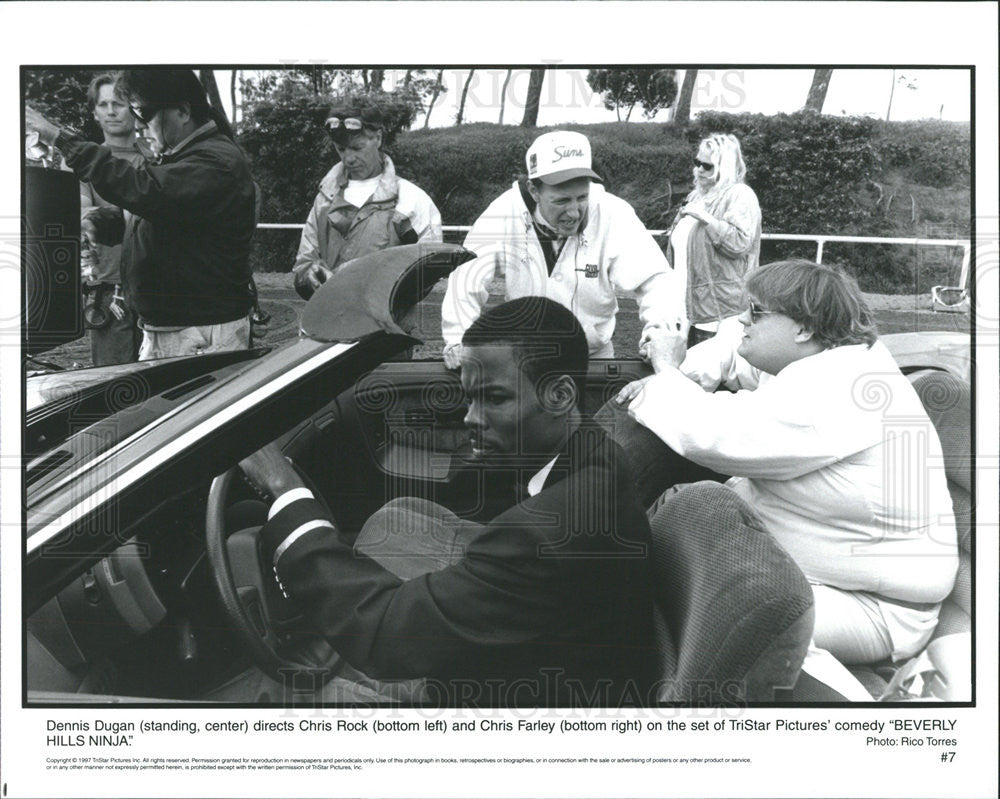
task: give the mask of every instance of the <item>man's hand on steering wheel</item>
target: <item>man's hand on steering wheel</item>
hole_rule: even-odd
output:
[[[259,489],[275,498],[292,489],[306,486],[292,465],[281,452],[276,444],[271,443],[241,461],[239,465],[249,480]]]
[[[286,633],[300,628],[300,612],[278,593],[272,561],[274,547],[280,542],[266,542],[257,528],[229,531],[225,521],[231,487],[239,477],[239,469],[233,468],[214,480],[209,495],[206,518],[206,543],[209,561],[220,597],[223,611],[236,634],[256,663],[271,679],[281,682],[301,680],[314,687],[328,681],[340,667],[340,658],[324,639],[316,635],[303,642],[299,640],[295,652],[288,652]],[[316,491],[274,444],[269,444],[240,463],[240,467],[252,483],[275,498],[292,489],[306,487],[318,497]]]

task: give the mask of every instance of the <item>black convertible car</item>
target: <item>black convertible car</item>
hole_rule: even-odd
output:
[[[426,309],[432,287],[472,254],[460,247],[410,245],[367,256],[340,270],[305,306],[299,339],[282,347],[149,362],[30,378],[24,435],[26,511],[24,532],[25,700],[28,704],[222,702],[242,705],[286,702],[293,671],[319,680],[344,668],[325,642],[312,637],[260,568],[254,536],[229,535],[254,520],[243,517],[255,496],[234,465],[265,443],[276,440],[346,530],[359,530],[368,516],[393,497],[427,493],[449,482],[470,446],[463,424],[464,402],[458,378],[438,361],[410,361],[406,352],[418,342],[409,333]],[[951,333],[885,337],[906,372],[934,371],[968,379],[968,338]],[[610,360],[592,362],[587,406],[595,410],[624,384],[649,372],[640,361]],[[781,661],[780,680],[794,683],[802,653],[790,653]]]

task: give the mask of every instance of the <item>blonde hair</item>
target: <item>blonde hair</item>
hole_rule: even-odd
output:
[[[718,178],[708,190],[702,193],[697,184],[690,197],[707,197],[726,189],[735,184],[743,182],[746,174],[746,167],[743,157],[740,142],[733,134],[713,133],[701,140],[699,147],[705,145],[710,149],[712,161],[717,170]]]

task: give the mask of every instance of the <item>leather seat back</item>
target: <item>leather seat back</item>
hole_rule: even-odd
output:
[[[700,482],[666,494],[652,513],[653,569],[657,646],[661,661],[660,701],[702,706],[735,705],[750,701],[778,701],[794,685],[812,633],[814,618],[812,590],[799,568],[766,531],[755,511],[731,489],[714,482]]]
[[[931,372],[917,378],[913,385],[938,434],[943,451],[948,488],[951,495],[960,549],[960,565],[954,588],[943,604],[934,638],[971,630],[971,607],[972,481],[973,473],[971,453],[971,392],[969,384],[945,372]]]

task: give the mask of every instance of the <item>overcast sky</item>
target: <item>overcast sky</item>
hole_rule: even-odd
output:
[[[813,74],[812,69],[743,69],[700,70],[692,105],[692,113],[707,109],[770,114],[797,111],[804,103]],[[968,70],[920,69],[896,71],[891,120],[938,119],[966,121],[970,120],[970,80]],[[615,112],[604,108],[600,98],[587,86],[585,70],[553,68],[547,72],[538,124],[546,127],[568,122],[591,123],[616,120]],[[824,107],[825,114],[869,115],[885,119],[894,79],[893,70],[842,69],[835,68]],[[465,108],[465,121],[498,122],[501,92],[506,69],[477,69]],[[430,127],[453,125],[468,69],[445,68],[444,80],[449,90],[439,98],[431,114]],[[521,119],[528,83],[528,69],[514,70],[506,92],[504,123],[517,124]],[[230,72],[218,70],[217,77],[224,102],[228,105]],[[402,79],[403,71],[388,71],[386,84]],[[643,121],[640,108],[632,113],[632,121]],[[668,113],[662,110],[654,120],[668,121]],[[414,125],[423,126],[422,116]]]

